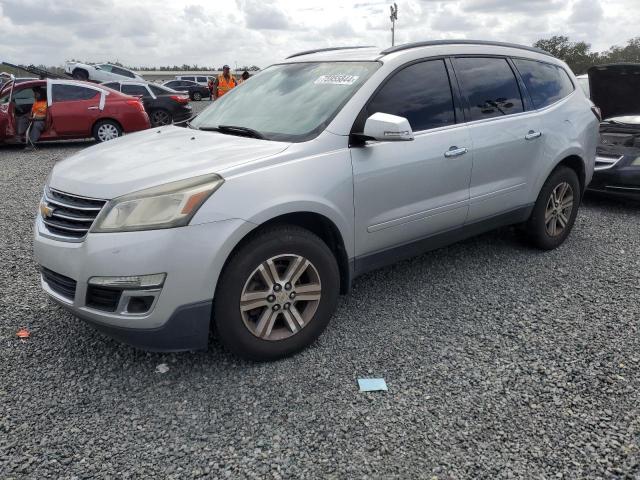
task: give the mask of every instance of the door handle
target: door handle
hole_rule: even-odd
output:
[[[536,139],[542,136],[542,132],[536,132],[532,130],[531,129],[525,137],[526,140],[531,140]]]
[[[99,106],[92,106],[87,108],[89,110],[98,110],[99,108]]]
[[[444,156],[448,158],[460,156],[466,154],[468,151],[468,149],[464,147],[460,148],[456,147],[457,146],[452,146],[449,150],[444,153]]]

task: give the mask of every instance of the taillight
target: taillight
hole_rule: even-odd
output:
[[[127,104],[138,108],[139,111],[144,112],[144,106],[140,100],[127,100],[126,103]]]
[[[591,110],[594,114],[600,123],[601,121],[602,123],[602,115],[601,110],[600,108],[596,106],[592,106],[591,109]]]
[[[189,98],[188,96],[184,96],[172,95],[169,97],[176,102],[182,104],[188,104],[189,102]]]

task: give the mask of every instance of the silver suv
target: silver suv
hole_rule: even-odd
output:
[[[266,69],[207,108],[186,128],[171,126],[156,128],[84,150],[55,165],[47,182],[35,225],[35,252],[42,269],[42,287],[57,302],[106,333],[138,347],[157,350],[206,349],[211,327],[230,350],[249,359],[266,360],[290,355],[313,342],[329,324],[339,293],[347,293],[354,277],[387,264],[503,225],[522,224],[534,246],[550,250],[562,244],[571,231],[583,193],[593,174],[599,121],[567,65],[542,51],[515,45],[485,42],[443,41],[404,45],[381,51],[375,48],[330,49],[299,53]]]

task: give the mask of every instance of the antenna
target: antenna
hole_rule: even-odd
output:
[[[393,6],[390,6],[390,19],[392,23],[391,31],[392,35],[392,48],[395,44],[395,22],[397,19],[398,8],[396,3],[394,3]]]

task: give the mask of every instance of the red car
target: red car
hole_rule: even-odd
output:
[[[128,133],[150,128],[149,118],[140,99],[122,94],[114,90],[91,83],[69,80],[47,79],[17,83],[10,81],[0,88],[0,143],[16,143],[16,115],[29,114],[34,100],[34,90],[45,89],[48,107],[45,128],[40,137],[40,141],[71,139],[81,139],[93,137],[99,142],[107,141]]]

